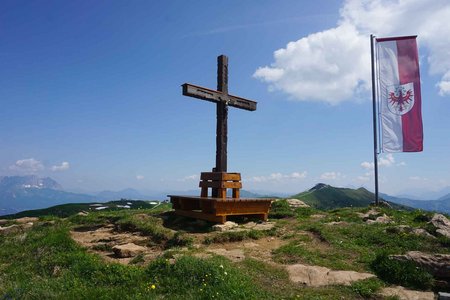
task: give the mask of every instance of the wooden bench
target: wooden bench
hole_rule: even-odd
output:
[[[267,221],[268,215],[273,199],[255,198],[240,198],[240,190],[242,186],[240,173],[210,172],[202,172],[199,185],[201,189],[201,193],[200,197],[192,196],[186,196],[168,195],[172,204],[176,214],[184,216],[222,223],[226,222],[226,217],[230,215],[242,215],[253,216],[265,221]],[[232,189],[232,198],[227,197],[227,189]],[[211,196],[209,196],[209,189],[211,189]]]
[[[273,199],[245,198],[223,198],[187,196],[168,195],[172,204],[176,214],[184,216],[222,223],[226,222],[226,217],[230,215],[242,215],[251,216],[267,222],[268,214]]]

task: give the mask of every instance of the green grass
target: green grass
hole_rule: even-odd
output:
[[[251,239],[256,240],[266,236],[272,236],[276,235],[276,228],[268,230],[252,230],[232,231],[217,233],[212,235],[205,238],[203,242],[208,245],[208,244],[219,243],[234,242],[246,240]]]
[[[195,235],[180,230],[176,232],[163,226],[163,220],[156,215],[164,210],[150,209],[93,212],[86,216],[73,215],[65,219],[48,216],[40,219],[53,222],[40,222],[27,232],[0,237],[0,299],[229,299],[377,299],[376,293],[386,284],[400,284],[411,287],[425,289],[433,287],[428,274],[418,269],[386,259],[387,254],[402,254],[408,251],[416,250],[431,253],[450,253],[449,240],[444,238],[432,239],[398,231],[394,228],[399,225],[407,225],[413,228],[427,228],[430,214],[419,211],[409,212],[387,209],[380,210],[393,218],[394,224],[365,224],[357,213],[367,212],[368,208],[348,208],[325,211],[303,208],[290,210],[293,214],[276,220],[275,229],[263,231],[202,232]],[[206,246],[192,247],[195,237],[197,242],[203,239],[205,244],[230,242],[263,238],[267,236],[278,236],[286,244],[273,251],[273,259],[282,264],[302,263],[325,266],[333,269],[375,272],[381,279],[370,279],[354,283],[350,286],[305,287],[291,282],[286,271],[282,266],[248,258],[236,264],[218,256],[204,259],[189,256],[203,251]],[[69,231],[75,227],[91,228],[105,225],[115,226],[115,230],[137,232],[148,237],[152,246],[158,247],[162,253],[159,258],[149,263],[145,262],[143,255],[137,256],[127,265],[109,263],[76,244],[69,236]],[[99,244],[96,250],[109,251],[109,246]],[[311,214],[322,214],[324,218],[311,218]],[[337,225],[327,225],[331,222],[344,222]],[[287,209],[285,205],[280,204],[281,211]]]
[[[367,212],[368,208],[361,209],[345,208],[321,213],[325,215],[324,219],[300,218],[295,232],[307,231],[311,233],[314,239],[297,234],[291,235],[289,243],[274,251],[273,255],[275,260],[281,263],[303,263],[319,265],[335,269],[362,271],[371,271],[370,264],[382,250],[392,254],[403,254],[409,251],[421,251],[431,253],[450,253],[448,246],[448,238],[433,239],[408,233],[401,233],[389,229],[399,225],[407,225],[413,227],[426,227],[427,223],[422,216],[424,212],[408,212],[391,209],[381,209],[381,214],[385,213],[393,218],[394,224],[374,224],[368,225],[358,216],[356,212]],[[327,225],[327,223],[340,221],[347,222],[340,225]]]
[[[386,253],[380,253],[371,264],[371,267],[379,278],[389,283],[396,284],[415,289],[427,290],[434,287],[434,281],[432,275],[418,267],[414,262],[408,261],[401,261],[390,259]]]

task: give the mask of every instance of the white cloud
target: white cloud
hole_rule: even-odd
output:
[[[285,180],[297,180],[301,179],[306,178],[308,172],[304,171],[302,172],[294,172],[290,174],[274,173],[273,173],[268,176],[256,176],[246,179],[246,181],[253,182],[279,182]]]
[[[144,179],[145,177],[142,175],[136,175],[136,179],[139,180],[139,181]]]
[[[180,181],[184,181],[199,180],[199,175],[195,174],[187,176],[186,176],[179,180]]]
[[[404,166],[407,164],[404,162],[403,161],[396,164],[395,163],[395,159],[393,155],[392,154],[388,154],[383,157],[379,157],[378,160],[378,166],[381,167],[389,167],[394,165],[399,166]],[[365,161],[360,164],[361,167],[367,170],[373,170],[374,168],[374,163]]]
[[[380,157],[378,160],[378,166],[386,166],[388,167],[395,163],[395,160],[393,155],[392,154],[388,154],[384,157]]]
[[[372,162],[362,162],[361,165],[362,168],[367,169],[367,170],[374,169],[374,163]]]
[[[426,178],[418,176],[411,176],[408,178],[412,181],[428,181],[428,178]]]
[[[335,180],[344,177],[340,172],[336,172],[332,171],[333,172],[326,172],[322,174],[321,173],[320,179],[323,180]]]
[[[439,93],[441,96],[450,95],[450,71],[447,71],[444,76],[443,76],[441,81],[436,84],[436,85],[439,89]]]
[[[370,178],[369,176],[358,176],[357,179],[358,181],[367,182],[371,179]]]
[[[51,167],[51,170],[54,171],[64,171],[69,169],[70,167],[70,166],[69,162],[62,162],[61,165],[56,165]]]
[[[322,101],[334,104],[347,100],[357,99],[363,93],[368,91],[370,87],[370,62],[369,35],[372,33],[378,36],[392,36],[417,34],[420,47],[428,50],[425,56],[429,64],[429,73],[433,75],[441,75],[442,79],[436,84],[440,95],[450,95],[450,38],[450,27],[445,23],[450,17],[450,3],[446,0],[438,0],[428,1],[420,0],[398,1],[368,0],[364,1],[356,0],[347,0],[340,11],[341,17],[336,27],[309,35],[298,40],[288,43],[286,47],[274,52],[274,61],[270,66],[260,67],[253,73],[255,77],[269,84],[269,90],[279,90],[287,94],[293,99],[303,101]]]
[[[361,90],[369,89],[370,71],[369,57],[370,50],[365,36],[359,34],[351,24],[343,24],[338,27],[310,35],[297,41],[289,43],[286,48],[275,51],[274,56],[275,61],[271,66],[261,67],[256,70],[254,76],[269,84],[270,90],[281,90],[297,100],[324,101],[335,104],[352,97]]]
[[[25,173],[35,173],[44,169],[44,166],[41,161],[37,160],[33,158],[31,158],[27,159],[17,160],[13,166],[12,164],[9,168],[10,170],[17,171]]]

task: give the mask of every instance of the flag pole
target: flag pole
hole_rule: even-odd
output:
[[[374,35],[372,34],[370,35],[371,45],[371,60],[372,82],[372,87],[373,121],[374,144],[374,168],[375,190],[375,205],[379,207],[379,202],[378,179],[378,147],[377,130],[376,107],[376,95],[375,76],[374,59],[375,61],[374,54]]]

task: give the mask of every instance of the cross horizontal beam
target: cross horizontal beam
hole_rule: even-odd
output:
[[[183,91],[183,95],[193,97],[204,100],[216,103],[224,103],[230,106],[250,111],[255,111],[257,106],[257,102],[243,98],[231,95],[221,93],[217,91],[194,85],[187,83],[182,84]]]

